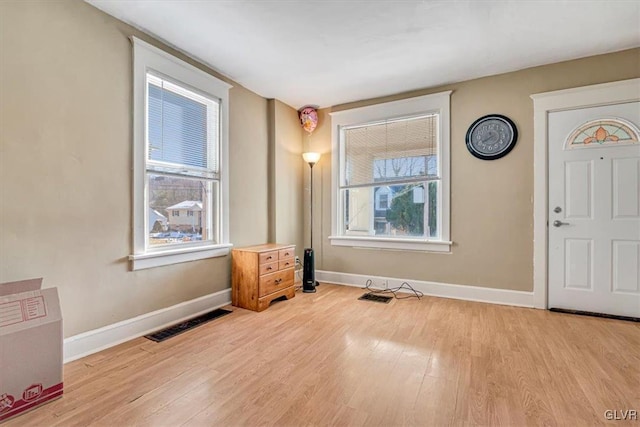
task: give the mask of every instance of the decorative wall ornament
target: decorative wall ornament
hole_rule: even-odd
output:
[[[615,145],[623,145],[638,144],[640,137],[640,131],[636,125],[624,119],[618,118],[600,118],[602,119],[591,120],[579,126],[571,132],[565,143],[565,149],[586,148]]]
[[[299,118],[303,129],[311,135],[317,126],[318,120],[317,108],[313,106],[306,106],[298,110]]]

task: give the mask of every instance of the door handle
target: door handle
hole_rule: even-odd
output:
[[[570,225],[569,223],[560,221],[561,220],[557,220],[553,221],[553,226],[556,227],[560,227],[564,225]]]

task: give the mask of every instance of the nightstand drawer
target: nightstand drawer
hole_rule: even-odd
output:
[[[278,264],[279,264],[279,270],[285,270],[285,269],[294,267],[295,263],[295,262],[294,258],[290,258],[288,259],[280,260]]]
[[[279,263],[277,262],[272,262],[268,263],[259,265],[259,275],[263,275],[273,273],[278,271],[279,269]]]
[[[266,275],[260,277],[259,282],[259,296],[261,297],[293,285],[294,273],[293,267],[292,269],[285,270],[270,274]]]
[[[289,248],[283,249],[279,251],[279,260],[282,260],[290,258],[294,258],[295,252],[293,247]]]
[[[260,253],[259,256],[259,263],[260,265],[268,263],[270,263],[278,261],[278,251],[271,251],[269,252]]]

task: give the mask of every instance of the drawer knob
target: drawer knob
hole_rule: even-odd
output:
[[[285,266],[288,266],[289,264],[289,262],[287,262],[286,261]]]
[[[272,259],[272,256],[268,256],[267,259],[268,260]]]
[[[281,279],[276,279],[274,283],[277,284],[278,284],[283,280]]]
[[[286,251],[285,256],[288,256],[290,254],[287,252]]]
[[[268,267],[267,270],[268,271],[272,270],[273,268],[272,267]]]

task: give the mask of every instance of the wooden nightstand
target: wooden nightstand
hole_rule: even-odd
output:
[[[280,244],[265,244],[249,247],[232,249],[232,305],[255,311],[262,311],[267,308],[274,299],[284,296],[288,299],[295,297],[294,279],[295,257],[295,246]]]

